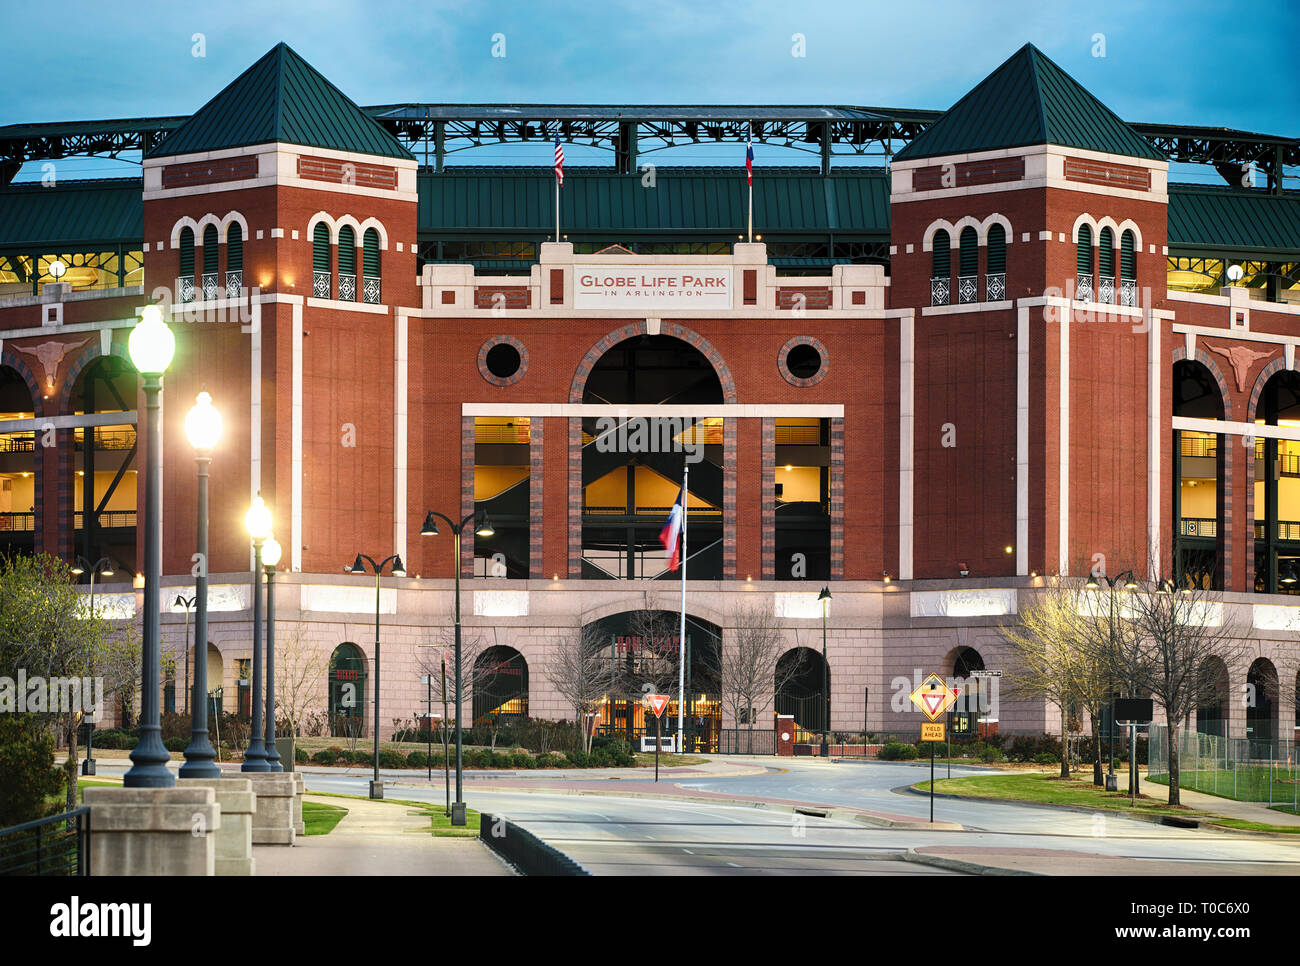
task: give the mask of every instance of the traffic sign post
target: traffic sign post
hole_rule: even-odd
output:
[[[932,673],[910,694],[910,699],[916,707],[924,713],[930,722],[921,725],[921,740],[930,742],[931,751],[930,786],[930,822],[934,821],[934,765],[935,743],[945,741],[945,728],[943,723],[936,720],[941,717],[953,706],[960,696],[961,688],[951,689],[938,675]]]
[[[661,741],[661,730],[662,716],[669,701],[669,695],[653,694],[647,694],[646,701],[648,708],[653,712],[656,722],[655,765],[655,783],[658,783],[659,771],[659,760]]]

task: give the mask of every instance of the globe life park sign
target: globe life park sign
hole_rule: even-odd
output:
[[[574,269],[574,307],[594,309],[691,309],[728,310],[733,307],[733,271],[731,267],[672,265],[656,264],[644,267],[575,264]]]

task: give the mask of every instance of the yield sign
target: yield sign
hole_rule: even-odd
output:
[[[911,700],[932,722],[944,714],[958,699],[961,689],[950,689],[941,678],[932,673],[910,695]]]
[[[648,694],[645,699],[656,718],[661,717],[670,699],[669,695],[654,694]]]

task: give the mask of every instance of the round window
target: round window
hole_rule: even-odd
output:
[[[795,386],[806,387],[816,384],[826,376],[828,355],[825,347],[818,339],[808,336],[801,336],[790,339],[781,349],[778,359],[778,368],[785,380]]]
[[[488,350],[486,364],[489,371],[494,376],[501,379],[505,379],[514,375],[519,370],[521,363],[521,357],[518,350],[512,345],[508,343],[498,343]]]
[[[486,381],[498,386],[508,386],[522,378],[527,368],[527,353],[521,341],[509,336],[497,336],[485,342],[478,353],[478,365],[480,373]]]
[[[791,349],[787,357],[787,366],[792,375],[800,379],[812,378],[820,370],[822,363],[821,355],[815,347],[808,344],[795,346]]]

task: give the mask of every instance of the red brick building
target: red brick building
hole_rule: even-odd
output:
[[[877,252],[797,256],[794,241],[743,237],[744,174],[623,170],[616,197],[566,185],[561,197],[561,235],[586,199],[584,238],[545,242],[510,219],[526,207],[555,216],[547,178],[490,178],[422,164],[399,138],[402,112],[362,109],[281,44],[188,119],[177,119],[143,151],[143,182],[11,188],[0,194],[0,212],[87,222],[77,243],[116,237],[110,258],[56,258],[64,237],[27,238],[27,262],[0,237],[0,305],[10,547],[134,566],[140,555],[134,475],[148,457],[135,444],[136,381],[124,345],[143,303],[162,301],[178,347],[164,382],[163,557],[166,642],[182,653],[184,609],[171,601],[191,593],[196,483],[182,418],[201,388],[211,392],[226,427],[212,464],[210,678],[230,711],[247,675],[251,554],[242,516],[258,492],[271,508],[284,555],[276,582],[278,667],[304,667],[332,728],[358,715],[336,706],[340,681],[367,679],[374,648],[374,584],[342,571],[358,553],[402,556],[407,575],[382,581],[383,721],[413,717],[424,702],[425,645],[446,642],[457,566],[479,685],[472,712],[570,716],[547,676],[556,651],[593,623],[611,638],[611,661],[647,648],[644,611],[675,612],[679,587],[656,539],[689,466],[688,593],[692,717],[706,730],[732,726],[709,668],[734,638],[738,608],[771,605],[790,649],[808,648],[806,670],[775,702],[809,729],[823,724],[821,586],[834,595],[825,613],[833,730],[918,731],[898,702],[919,670],[951,675],[1007,663],[999,630],[1051,577],[1124,572],[1221,588],[1225,607],[1259,643],[1260,660],[1223,687],[1271,678],[1277,700],[1263,712],[1222,711],[1230,732],[1290,736],[1299,661],[1291,591],[1300,559],[1300,383],[1293,356],[1300,334],[1300,198],[1279,188],[1297,143],[1280,139],[1271,188],[1174,188],[1160,137],[1123,122],[1032,46],[1023,48],[874,173],[821,174],[822,197],[790,191],[777,212],[771,186],[800,184],[788,171],[755,174],[776,237],[795,239],[829,208],[849,223],[873,190],[889,234]],[[618,220],[658,218],[690,191],[717,195],[712,236],[665,232],[631,250]],[[457,519],[485,511],[493,536],[466,535],[456,562],[450,534],[421,535],[430,508]],[[1002,730],[1051,730],[1053,709],[1002,700]],[[113,577],[100,579],[104,605],[136,617],[139,599]],[[457,217],[482,224],[478,250],[449,232]],[[632,724],[621,703],[604,720]]]

